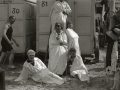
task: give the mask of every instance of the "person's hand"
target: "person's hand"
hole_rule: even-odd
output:
[[[69,15],[69,11],[66,11],[66,15]]]
[[[62,45],[66,45],[68,44],[64,42],[60,40],[59,39],[59,44]]]
[[[11,42],[8,43],[11,45],[13,45],[13,43]]]
[[[64,11],[62,12],[64,15],[68,15],[68,13]]]
[[[16,43],[16,46],[19,47],[19,45],[20,44]]]

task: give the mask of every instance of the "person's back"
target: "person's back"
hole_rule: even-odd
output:
[[[56,22],[64,24],[63,25],[63,30],[67,29],[66,28],[66,24],[67,16],[71,11],[71,9],[67,2],[66,2],[63,0],[57,0],[59,1],[55,1],[51,9],[49,17],[50,17],[50,19],[52,27],[52,31],[54,31],[55,24]]]
[[[80,51],[79,42],[79,38],[78,34],[71,28],[73,27],[72,22],[68,21],[67,24],[66,34],[68,38],[68,49],[69,49],[73,47],[77,50],[77,54],[80,55]]]

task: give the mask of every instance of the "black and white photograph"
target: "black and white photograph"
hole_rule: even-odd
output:
[[[0,90],[120,90],[120,0],[0,0]]]

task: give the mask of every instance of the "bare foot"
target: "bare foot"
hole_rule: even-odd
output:
[[[89,79],[88,81],[85,82],[89,84],[90,82],[90,81]]]
[[[16,67],[12,65],[7,66],[11,69],[14,69]]]
[[[111,88],[109,89],[111,90],[117,90],[113,87]]]

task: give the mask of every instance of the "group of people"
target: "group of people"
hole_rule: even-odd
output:
[[[32,78],[34,81],[48,83],[55,83],[59,85],[63,84],[66,80],[65,78],[62,78],[63,73],[70,71],[70,75],[82,81],[86,81],[89,82],[89,80],[88,71],[83,62],[81,55],[78,41],[79,37],[77,33],[72,29],[73,25],[72,22],[67,20],[67,14],[68,16],[71,12],[72,11],[68,3],[63,0],[56,0],[53,5],[50,14],[50,22],[51,20],[52,29],[49,40],[49,52],[48,69],[46,66],[39,58],[35,57],[35,51],[31,50],[28,50],[27,56],[28,54],[28,61],[27,59],[23,66],[23,69],[18,79],[14,80],[17,81],[19,81],[23,83],[27,81],[28,78]],[[69,71],[67,67],[71,67],[69,69]],[[70,64],[67,62],[71,62],[71,64]]]
[[[70,74],[71,76],[75,77],[80,80],[89,82],[88,70],[87,69],[83,62],[81,55],[79,44],[79,37],[77,33],[73,30],[73,26],[72,22],[67,19],[67,17],[72,11],[68,3],[63,0],[56,0],[53,5],[50,12],[50,19],[52,28],[49,40],[49,52],[48,69],[46,66],[39,58],[35,57],[35,51],[30,49],[27,53],[28,57],[23,66],[23,68],[20,75],[15,81],[20,81],[18,82],[24,83],[29,79],[27,78],[31,78],[35,81],[38,82],[51,83],[55,83],[59,85],[63,84],[63,83],[67,80],[61,77],[66,71],[66,74]],[[117,89],[118,87],[118,83],[120,79],[120,64],[117,64],[118,54],[118,42],[120,34],[120,19],[119,21],[116,15],[113,19],[114,19],[115,23],[114,27],[109,31],[106,33],[107,42],[108,42],[106,58],[106,72],[108,75],[110,70],[114,72],[114,84],[112,89]],[[2,47],[2,51],[0,59],[0,63],[2,63],[2,61],[5,57],[8,51],[10,53],[9,62],[9,68],[14,68],[13,64],[14,54],[15,53],[13,48],[12,45],[13,43],[10,41],[13,40],[14,41],[17,47],[19,47],[19,45],[16,41],[12,36],[13,31],[12,26],[12,25],[15,21],[16,18],[14,16],[10,16],[7,23],[5,25],[3,31],[3,36],[1,42]]]
[[[72,59],[72,64],[70,67],[70,75],[75,76],[77,76],[80,80],[85,81],[89,81],[88,73],[87,69],[84,64],[81,55],[78,41],[79,37],[78,35],[73,29],[72,30],[73,26],[72,22],[67,19],[67,17],[72,11],[68,3],[63,0],[57,0],[53,5],[50,14],[50,18],[52,27],[52,31],[50,35],[49,42],[49,54],[48,69],[52,72],[60,76],[62,76],[67,66],[67,62]],[[71,51],[72,47],[73,49],[71,53]],[[70,57],[71,59],[69,59]]]

